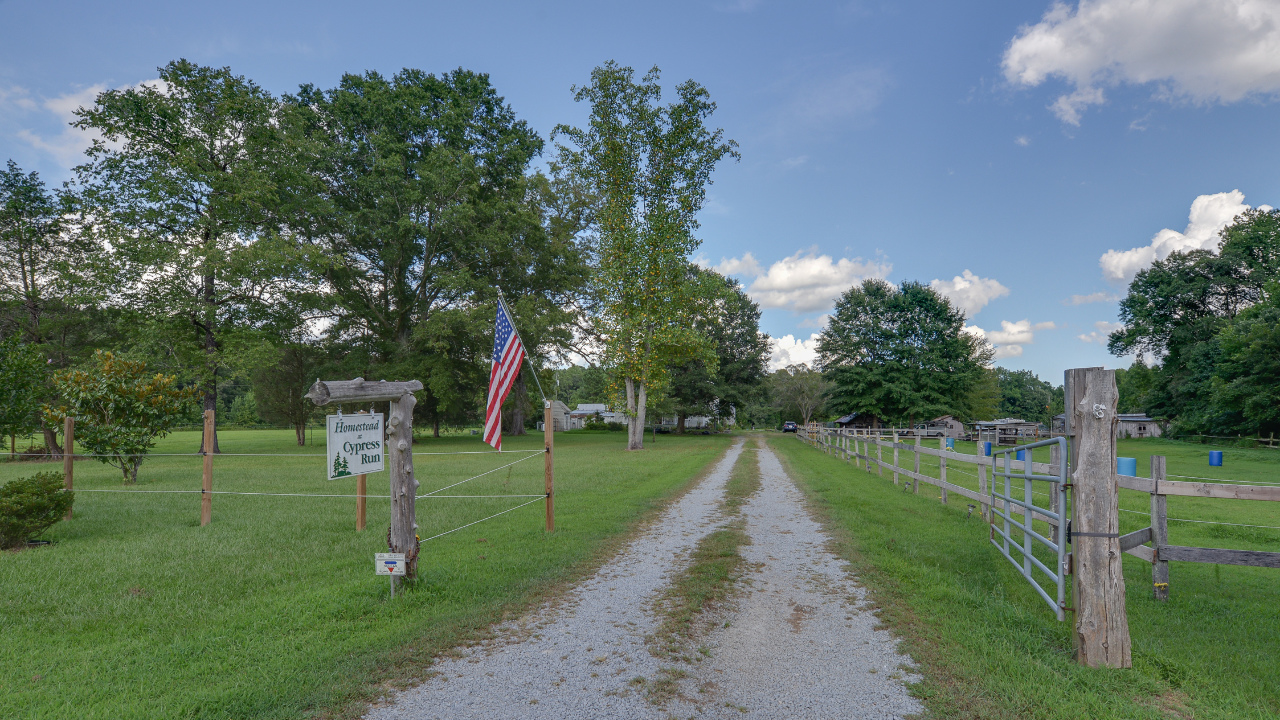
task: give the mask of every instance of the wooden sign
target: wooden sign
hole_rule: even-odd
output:
[[[329,479],[381,472],[385,469],[385,456],[383,415],[379,413],[372,414],[338,415],[327,415],[327,466]]]

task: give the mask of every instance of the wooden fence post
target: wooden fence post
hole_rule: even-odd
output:
[[[357,531],[362,531],[366,530],[367,474],[361,474],[357,476],[357,512],[356,527]]]
[[[201,526],[207,526],[211,521],[212,479],[212,463],[215,426],[215,415],[214,410],[210,409],[204,412],[203,443],[203,463],[201,509]]]
[[[1072,523],[1077,661],[1084,666],[1126,668],[1132,666],[1131,647],[1125,604],[1125,590],[1118,530],[1118,489],[1115,479],[1117,390],[1113,371],[1092,368],[1067,370],[1074,403],[1067,406],[1075,439],[1077,464],[1072,473],[1073,490]]]
[[[895,485],[899,484],[899,475],[898,471],[899,465],[899,450],[898,446],[899,442],[899,436],[896,430],[893,434],[893,464],[894,468],[893,473],[893,481]]]
[[[939,476],[940,482],[946,483],[946,470],[947,468],[945,455],[946,447],[946,437],[942,435],[939,439],[939,445],[940,453],[939,457],[940,467],[940,474]],[[948,499],[947,489],[940,486],[941,495],[940,498],[942,504],[946,506]]]
[[[69,416],[64,419],[64,450],[63,454],[64,474],[64,488],[69,491],[73,491],[74,449],[74,428],[75,422],[73,417]],[[68,520],[72,519],[73,508],[69,507],[65,519]]]
[[[546,501],[546,532],[554,532],[554,492],[553,488],[554,466],[554,425],[551,402],[544,400],[544,436],[545,448],[544,469]]]
[[[1161,558],[1160,553],[1161,546],[1168,546],[1167,521],[1167,496],[1160,492],[1160,485],[1166,478],[1166,458],[1162,456],[1151,456],[1151,476],[1154,486],[1150,498],[1152,544],[1154,552],[1153,573],[1153,598],[1158,601],[1167,601],[1169,594],[1169,572],[1168,561]]]
[[[877,434],[875,441],[877,451],[876,455],[878,476],[882,479],[884,475],[883,470],[883,461],[881,441],[881,436]]]
[[[920,474],[920,455],[919,450],[921,446],[920,438],[919,434],[916,434],[914,440],[914,445],[915,449],[914,456],[914,471],[917,476]],[[918,494],[919,481],[918,478],[913,478],[913,493]]]
[[[978,461],[977,468],[979,495],[983,498],[989,498],[986,466],[982,461],[985,456],[985,449],[980,438],[977,444],[977,453]],[[983,519],[989,522],[992,520],[990,504],[984,500],[980,500],[980,511]]]

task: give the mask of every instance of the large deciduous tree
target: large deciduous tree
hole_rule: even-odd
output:
[[[994,355],[984,340],[964,331],[965,315],[931,287],[910,280],[896,287],[882,280],[869,279],[845,292],[837,303],[834,312],[818,343],[820,365],[833,383],[832,401],[841,412],[858,412],[881,421],[915,420],[946,414],[969,416],[974,387],[982,382],[984,370]]]
[[[216,409],[220,349],[224,335],[275,313],[293,311],[287,299],[296,288],[302,261],[298,248],[277,231],[277,174],[290,165],[282,157],[276,100],[264,89],[225,68],[210,68],[179,59],[159,69],[159,82],[101,93],[92,107],[79,109],[76,127],[101,134],[87,151],[88,161],[77,169],[85,228],[111,250],[117,299],[147,318],[153,331],[172,332],[174,352],[186,358],[203,388],[204,408]]]
[[[707,314],[697,319],[697,330],[713,343],[716,360],[712,365],[700,359],[686,361],[671,370],[670,393],[675,403],[678,431],[682,432],[688,415],[705,414],[725,418],[734,417],[736,413],[762,397],[767,372],[766,365],[770,347],[768,336],[759,330],[760,309],[736,280],[725,278],[711,270],[698,270],[714,285],[719,285],[718,297],[706,306]]]
[[[574,88],[574,100],[591,104],[586,127],[557,126],[555,133],[570,144],[558,146],[558,165],[563,171],[588,183],[596,197],[596,225],[599,238],[594,288],[599,311],[594,318],[597,334],[604,344],[604,363],[621,382],[628,416],[628,449],[642,449],[647,397],[664,386],[669,366],[697,356],[714,363],[711,343],[695,330],[695,320],[710,291],[689,272],[689,256],[700,242],[693,235],[713,169],[725,156],[737,157],[736,144],[705,124],[716,108],[705,88],[690,79],[676,87],[677,101],[663,107],[656,66],[636,82],[633,69],[610,62],[593,70],[589,85]]]
[[[772,390],[774,399],[784,418],[794,416],[799,418],[803,424],[807,425],[828,401],[828,396],[832,389],[829,382],[820,371],[810,368],[807,364],[801,363],[787,366],[776,371],[772,377]]]

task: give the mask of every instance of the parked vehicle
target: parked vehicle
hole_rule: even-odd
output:
[[[783,423],[782,432],[798,432],[798,426],[796,422],[792,421],[787,421]]]

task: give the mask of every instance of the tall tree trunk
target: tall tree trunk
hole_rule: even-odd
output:
[[[305,422],[295,424],[295,430],[297,443],[300,447],[305,445],[306,431]]]
[[[203,407],[205,411],[215,410],[215,421],[212,453],[219,454],[220,450],[216,427],[217,420],[216,407],[217,402],[216,373],[216,367],[213,360],[217,348],[213,325],[216,315],[215,278],[211,275],[204,275],[203,280],[203,300],[209,308],[205,320],[205,328],[204,347],[209,363],[211,374],[204,391],[204,400]],[[202,434],[200,453],[205,453]]]
[[[628,427],[628,450],[638,450],[643,449],[643,435],[644,431],[643,420],[643,400],[637,406],[637,389],[635,379],[626,377],[625,381]]]
[[[61,459],[64,450],[58,442],[57,430],[49,427],[42,421],[42,430],[45,441],[46,448],[48,449],[50,455],[50,459],[54,460]]]
[[[433,437],[438,438],[440,437],[440,420],[438,414],[433,421]]]
[[[523,373],[519,373],[514,382],[512,392],[512,403],[508,435],[514,436],[527,434],[525,427],[525,409],[528,402],[528,398]]]
[[[685,434],[686,425],[686,421],[687,413],[683,411],[678,413],[677,426],[677,432],[681,434]]]

